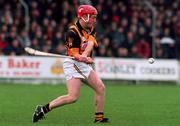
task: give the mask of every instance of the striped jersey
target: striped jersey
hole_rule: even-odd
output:
[[[65,46],[66,44],[66,55],[70,56],[74,56],[76,54],[82,54],[85,49],[87,46],[88,42],[93,42],[95,47],[99,46],[98,45],[98,44],[95,38],[95,31],[93,27],[91,30],[92,31],[88,33],[80,24],[78,21],[74,24],[75,25],[70,26],[66,35],[65,42],[66,40]],[[92,57],[92,51],[91,54],[88,56]]]

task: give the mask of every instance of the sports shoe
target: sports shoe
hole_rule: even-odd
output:
[[[43,110],[43,106],[41,105],[37,105],[33,114],[33,115],[32,119],[33,123],[37,122],[41,119],[45,118],[45,116],[43,115],[45,115]]]
[[[100,120],[95,120],[94,123],[108,123],[109,122],[109,118],[104,118]]]

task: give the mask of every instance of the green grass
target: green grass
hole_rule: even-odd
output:
[[[92,122],[94,118],[94,102],[93,91],[85,85],[82,86],[81,91],[81,96],[78,102],[74,104],[58,108],[49,113],[46,117],[46,119],[34,124],[31,121],[31,117],[35,107],[38,104],[45,104],[58,96],[66,93],[66,89],[65,85],[30,85],[0,84],[0,126],[94,126],[98,125],[109,126],[179,126],[180,122],[180,86],[162,85],[106,85],[106,96],[105,115],[110,118],[111,122],[107,124],[95,124]]]

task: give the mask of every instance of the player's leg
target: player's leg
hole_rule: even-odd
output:
[[[49,103],[49,109],[51,110],[57,107],[67,104],[73,103],[78,100],[80,92],[81,80],[77,78],[73,78],[67,81],[67,86],[68,94],[66,95],[61,96],[55,99]]]
[[[99,78],[94,70],[92,70],[88,78],[88,83],[90,87],[94,89],[95,93],[95,98],[96,108],[96,112],[103,112],[104,106],[104,99],[105,87],[101,79]]]
[[[108,122],[108,119],[106,118],[104,118],[104,104],[105,88],[104,83],[102,81],[93,69],[90,73],[90,74],[87,81],[88,81],[89,86],[94,89],[95,93],[95,102],[96,108],[95,112],[96,110],[95,117],[95,122]]]
[[[53,100],[47,104],[43,106],[41,105],[39,105],[37,106],[33,115],[33,122],[37,122],[41,119],[44,118],[44,115],[53,109],[60,106],[67,104],[74,103],[79,97],[81,82],[81,80],[76,78],[71,78],[73,79],[68,80],[66,85],[67,85],[68,94],[66,95],[61,96]]]

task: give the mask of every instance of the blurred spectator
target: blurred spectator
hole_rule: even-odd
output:
[[[125,33],[124,35],[124,29],[121,27],[120,27],[115,31],[114,32],[112,35],[112,41],[116,42],[118,45],[119,47],[125,40],[125,35],[124,37]]]
[[[135,35],[131,32],[130,31],[125,35],[127,35],[125,41],[121,44],[118,46],[123,47],[127,49],[129,53],[131,53],[131,49],[135,43],[136,42]]]
[[[60,43],[56,46],[55,50],[52,50],[53,53],[62,54],[60,55],[65,55],[66,51],[66,50],[63,44],[61,43]]]
[[[0,33],[1,37],[0,35],[0,49],[1,51],[0,50],[1,54],[4,52],[2,52],[7,46],[8,44],[9,43],[5,41],[5,34],[4,33]]]
[[[21,55],[23,53],[23,49],[21,45],[20,44],[17,39],[14,39],[8,46],[7,45],[5,49],[4,47],[4,51],[3,49],[5,55]]]
[[[134,45],[131,49],[131,54],[129,54],[131,58],[142,58],[139,54],[137,47]]]
[[[107,57],[106,49],[105,46],[100,46],[98,49],[97,56],[103,57]]]
[[[170,37],[171,35],[170,36],[170,32],[169,28],[165,28],[163,34],[163,36],[160,41],[162,45],[164,53],[166,53],[166,57],[167,56],[166,58],[174,58],[176,57],[175,48],[175,40]]]
[[[26,47],[31,45],[31,41],[28,35],[28,32],[24,30],[23,29],[20,33],[19,37],[18,35],[18,40],[23,47]]]
[[[167,57],[165,52],[164,52],[163,48],[159,47],[161,48],[157,48],[156,51],[156,58],[166,58]]]
[[[143,38],[140,39],[140,40],[136,42],[137,53],[139,57],[140,56],[142,58],[147,58],[151,56],[151,49],[149,43]]]
[[[126,58],[129,57],[128,51],[127,48],[121,47],[119,48],[118,48],[117,52],[118,50],[118,57]]]
[[[38,42],[37,38],[36,38],[32,39],[32,41],[30,47],[37,50],[41,50],[41,48],[39,44],[39,40]]]

